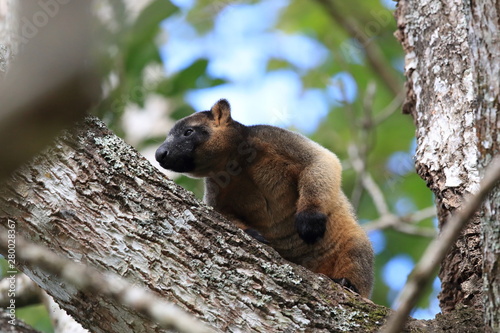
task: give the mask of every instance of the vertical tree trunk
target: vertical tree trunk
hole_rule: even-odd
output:
[[[447,217],[461,206],[464,196],[474,193],[477,189],[481,174],[493,155],[498,154],[499,66],[499,1],[462,2],[450,0],[432,1],[400,0],[396,14],[399,29],[397,33],[406,53],[407,98],[403,110],[412,115],[416,125],[417,144],[416,161],[417,172],[425,180],[436,196],[440,226],[446,221]],[[461,305],[473,306],[479,309],[483,308],[483,280],[487,288],[487,312],[491,317],[498,316],[498,307],[495,315],[491,312],[494,299],[492,289],[498,296],[499,281],[492,277],[500,276],[493,262],[498,256],[500,210],[497,190],[483,208],[468,224],[444,261],[439,275],[442,282],[442,290],[439,297],[442,309],[445,313]],[[484,250],[482,244],[482,223],[484,227]]]
[[[478,150],[480,169],[484,169],[493,156],[497,155],[500,150],[500,138],[499,134],[500,116],[500,1],[495,0],[472,2],[469,37],[472,45],[471,55],[474,80],[478,85],[477,102],[477,136],[479,141]],[[486,322],[493,332],[500,332],[500,267],[498,263],[500,258],[500,190],[491,194],[480,213],[480,219],[482,227],[483,257],[484,295]]]

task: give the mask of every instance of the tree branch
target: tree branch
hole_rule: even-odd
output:
[[[354,186],[351,197],[351,202],[356,211],[358,207],[364,190],[363,178],[366,173],[368,156],[374,142],[373,135],[375,128],[373,122],[373,103],[376,91],[376,83],[370,82],[367,87],[365,95],[363,99],[363,108],[364,116],[362,117],[361,124],[352,116],[356,113],[350,112],[350,117],[349,117],[353,133],[358,133],[355,148],[357,159],[356,177]],[[352,108],[351,103],[348,107]]]
[[[479,208],[486,197],[498,184],[500,180],[500,157],[496,157],[489,165],[481,182],[479,191],[474,195],[466,199],[462,209],[453,215],[445,224],[439,237],[429,244],[419,263],[415,267],[408,281],[398,297],[399,306],[397,311],[390,319],[384,330],[384,333],[396,333],[401,332],[410,313],[416,304],[421,294],[421,291],[429,284],[432,277],[453,243],[455,242],[463,228],[474,215]]]
[[[358,148],[352,144],[348,146],[348,151],[352,166],[361,178],[361,182],[370,195],[380,216],[383,216],[389,214],[389,209],[384,197],[383,193],[380,188],[373,179],[371,175],[365,171],[366,169],[363,160],[359,157],[359,153]]]
[[[16,251],[16,259],[26,265],[40,268],[55,276],[61,276],[64,281],[74,286],[77,290],[107,297],[146,315],[163,328],[174,329],[180,332],[191,333],[215,332],[208,328],[193,317],[172,304],[163,300],[142,288],[134,286],[115,274],[103,274],[94,269],[60,257],[42,247],[27,242],[20,237],[16,237],[16,245],[20,251]],[[0,234],[0,249],[1,253],[7,253],[9,249],[8,244],[7,229]]]
[[[377,114],[373,122],[374,122],[374,126],[376,126],[382,123],[397,111],[401,109],[402,104],[404,100],[404,96],[405,96],[404,90],[402,90],[386,107]]]
[[[46,24],[40,27],[32,26],[29,32],[18,32],[22,49],[11,64],[5,80],[0,80],[0,98],[2,105],[0,112],[0,180],[4,179],[19,166],[52,142],[54,138],[62,129],[66,128],[85,115],[96,100],[99,93],[100,84],[93,70],[93,61],[90,55],[90,1],[75,1],[63,4],[55,3],[58,11],[50,18],[40,7],[37,2],[24,1],[17,4],[20,8],[19,17],[28,18],[39,17],[42,13],[47,19]],[[17,49],[9,51],[17,53]]]
[[[398,216],[392,213],[389,208],[382,191],[373,178],[366,170],[366,159],[362,159],[359,155],[359,151],[357,145],[351,144],[348,148],[349,157],[354,170],[358,175],[364,188],[365,188],[372,199],[375,206],[380,216],[378,219],[362,226],[368,231],[378,229],[392,228],[398,231],[408,234],[426,237],[434,237],[436,233],[434,229],[425,229],[411,225],[436,215],[436,211],[435,207],[431,207],[403,216]]]
[[[16,173],[0,190],[0,225],[8,226],[10,221],[15,222],[16,234],[43,245],[59,255],[83,262],[89,267],[123,276],[136,286],[150,290],[222,331],[240,330],[262,332],[281,330],[327,332],[347,329],[354,332],[373,332],[382,324],[387,310],[343,289],[321,274],[315,274],[282,258],[272,249],[257,242],[169,180],[135,151],[107,130],[103,124],[94,118],[88,118],[86,122],[59,138],[52,147]],[[38,267],[36,263],[20,262],[20,269],[50,294],[62,308],[92,332],[114,332],[137,329],[147,332],[157,331],[157,325],[114,299],[95,292],[78,292],[60,276],[48,273]]]
[[[393,68],[387,64],[381,51],[377,44],[368,38],[358,26],[356,22],[341,13],[336,5],[335,1],[329,0],[317,0],[327,11],[334,21],[340,26],[353,38],[359,42],[359,44],[363,46],[369,65],[372,69],[381,79],[389,90],[396,96],[400,95],[403,86],[401,80],[396,76]]]
[[[379,230],[389,228],[393,228],[396,230],[409,234],[427,237],[435,237],[436,233],[434,229],[425,229],[417,227],[413,225],[423,220],[436,216],[436,207],[431,206],[404,216],[400,216],[390,213],[382,216],[378,219],[365,224],[362,226],[366,231]]]

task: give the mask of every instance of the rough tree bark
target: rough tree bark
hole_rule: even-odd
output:
[[[222,331],[377,331],[388,311],[341,289],[330,281],[281,259],[273,250],[250,239],[219,216],[169,181],[96,120],[88,120],[76,135],[68,133],[52,147],[14,175],[0,193],[0,230],[10,219],[16,222],[18,234],[48,247],[60,255],[84,262],[105,271],[112,271],[171,300]],[[441,222],[451,212],[460,207],[463,195],[475,190],[484,167],[492,155],[498,154],[499,64],[498,22],[499,4],[494,0],[466,3],[443,0],[439,2],[421,1],[400,1],[397,13],[401,39],[407,52],[408,98],[405,109],[413,115],[418,128],[418,170],[436,194]],[[485,297],[487,323],[494,328],[499,328],[499,310],[498,255],[500,251],[499,192],[495,192],[465,231],[446,260],[441,273],[443,281],[442,305],[445,313],[461,304],[481,308]],[[21,264],[22,269],[57,300],[59,304],[93,332],[158,331],[157,326],[133,311],[96,295],[81,292],[35,266]],[[474,308],[457,314],[452,312],[431,322],[412,321],[407,328],[425,332],[459,331],[478,332]],[[481,281],[484,277],[487,290],[482,294]],[[6,138],[1,146],[8,147]]]
[[[474,75],[474,81],[478,84],[477,97],[477,108],[476,115],[478,146],[478,161],[480,170],[484,170],[491,157],[500,154],[500,138],[499,134],[500,120],[500,1],[491,1],[472,2],[471,17],[469,24],[471,33],[469,33],[472,47],[472,67]],[[484,208],[480,213],[480,219],[482,228],[483,256],[483,273],[485,312],[485,323],[494,332],[500,332],[500,267],[499,263],[500,255],[500,190],[491,194],[484,204]]]
[[[399,0],[396,15],[398,26],[397,34],[406,53],[407,98],[403,110],[413,116],[417,129],[416,167],[418,172],[435,194],[440,224],[444,223],[448,216],[460,207],[464,197],[476,191],[482,172],[493,156],[499,153],[500,59],[500,5],[498,0],[490,0],[465,2],[452,0],[430,1]],[[441,308],[445,313],[464,306],[472,306],[480,312],[484,309],[487,314],[487,325],[495,331],[500,331],[499,291],[500,285],[498,263],[500,239],[500,191],[496,191],[466,227],[443,263],[439,275],[442,282],[442,290],[439,296]]]
[[[254,331],[267,332],[275,330],[299,331],[309,329],[320,332],[348,330],[362,332],[375,331],[382,323],[387,310],[350,293],[345,293],[327,278],[286,262],[271,249],[252,240],[165,177],[151,165],[94,119],[88,121],[77,138],[68,133],[51,148],[13,176],[2,190],[0,202],[1,224],[5,226],[8,219],[15,221],[18,235],[47,246],[56,252],[106,271],[112,271],[169,299],[222,331]],[[80,294],[56,277],[48,275],[36,267],[25,266],[21,263],[20,269],[52,295],[59,304],[92,332],[157,331],[154,323],[145,321],[143,317],[96,295]]]
[[[272,249],[255,241],[165,177],[129,146],[111,133],[96,118],[90,118],[76,130],[65,133],[53,146],[17,172],[0,190],[0,228],[3,232],[8,220],[15,221],[17,234],[29,240],[42,244],[61,256],[68,257],[107,272],[117,273],[133,283],[150,290],[175,303],[221,331],[234,332],[312,331],[317,332],[376,332],[384,322],[389,310],[345,290],[327,278],[285,261]],[[133,311],[100,296],[79,291],[73,286],[35,266],[21,263],[19,268],[56,299],[59,305],[92,332],[158,332],[156,325]],[[407,327],[408,331],[445,332],[450,326],[464,328],[466,332],[475,332],[476,323],[469,317],[449,317],[432,322],[411,320]]]

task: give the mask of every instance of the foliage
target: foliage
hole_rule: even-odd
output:
[[[50,333],[54,331],[49,317],[47,308],[43,304],[39,304],[21,308],[16,311],[16,316],[27,324],[33,327],[42,332]]]

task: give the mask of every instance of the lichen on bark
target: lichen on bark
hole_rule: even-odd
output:
[[[67,132],[52,146],[16,173],[0,191],[0,224],[4,225],[7,219],[15,220],[19,234],[65,256],[105,271],[118,274],[135,284],[151,290],[222,331],[232,332],[245,331],[266,332],[279,330],[327,332],[343,331],[362,332],[376,331],[384,321],[385,309],[342,288],[323,275],[316,274],[284,260],[271,248],[257,242],[160,173],[132,148],[115,136],[97,118],[88,118],[84,123]],[[133,311],[96,295],[83,293],[37,267],[21,265],[21,269],[50,294],[69,313],[93,332],[158,331],[156,325]]]
[[[407,99],[403,109],[413,116],[416,126],[417,145],[416,160],[417,171],[435,194],[440,227],[454,211],[460,210],[464,197],[476,193],[483,172],[493,156],[499,154],[499,141],[498,134],[500,102],[500,74],[499,23],[500,5],[497,0],[467,2],[447,1],[421,1],[399,0],[396,14],[398,29],[396,34],[406,53],[405,73],[407,78]],[[491,303],[493,295],[488,296],[491,290],[498,290],[500,284],[492,276],[499,273],[490,260],[499,256],[494,247],[500,243],[498,196],[498,190],[490,198],[479,212],[468,224],[442,264],[440,274],[442,290],[439,296],[441,308],[444,312],[449,312],[458,307],[471,306],[479,310],[486,308],[489,323],[496,322],[495,327],[500,330],[498,306]]]

